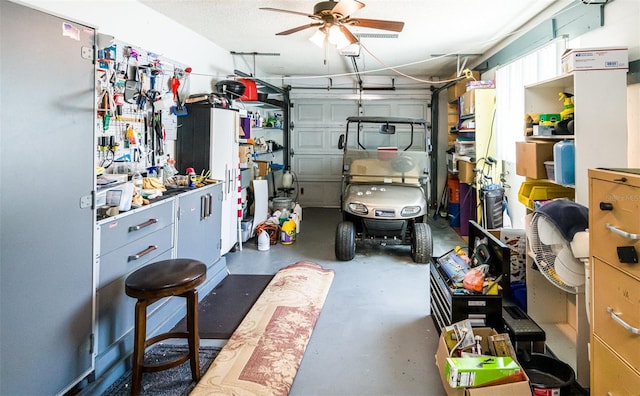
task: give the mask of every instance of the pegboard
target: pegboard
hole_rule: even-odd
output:
[[[176,140],[178,120],[182,114],[186,114],[184,100],[189,88],[190,69],[184,65],[154,53],[121,41],[115,40],[110,46],[97,50],[96,93],[96,161],[97,165],[107,169],[105,173],[131,173],[137,165],[142,170],[150,166],[162,166],[167,160],[167,141]]]

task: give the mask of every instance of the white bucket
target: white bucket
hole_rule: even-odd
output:
[[[274,197],[272,201],[272,212],[274,212],[278,210],[282,211],[286,209],[288,213],[291,209],[293,201],[292,198],[286,197]]]
[[[264,251],[269,250],[270,246],[270,238],[268,233],[266,230],[262,230],[258,236],[258,250],[260,251]]]

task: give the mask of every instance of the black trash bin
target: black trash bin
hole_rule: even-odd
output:
[[[519,362],[529,378],[534,394],[539,395],[558,395],[558,391],[561,396],[569,395],[572,387],[575,381],[575,373],[571,366],[553,357],[544,354],[536,353],[523,353],[519,355]]]

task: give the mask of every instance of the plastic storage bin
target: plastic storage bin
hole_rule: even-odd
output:
[[[547,175],[547,179],[552,180],[550,181],[555,181],[555,169],[554,171],[555,166],[553,165],[555,165],[554,161],[544,161],[544,163]]]
[[[573,188],[561,186],[550,182],[538,181],[526,181],[521,184],[518,194],[518,201],[532,209],[535,209],[535,202],[538,201],[548,200],[558,198],[567,198],[574,199],[575,195],[575,191]]]
[[[554,160],[555,166],[554,170],[555,178],[555,182],[566,185],[571,185],[575,184],[575,146],[573,140],[562,140],[554,145]]]
[[[455,145],[455,150],[456,154],[464,156],[469,155],[474,155],[475,153],[475,141],[457,140],[456,141],[454,145]]]

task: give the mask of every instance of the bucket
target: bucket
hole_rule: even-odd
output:
[[[294,219],[287,219],[281,227],[281,243],[286,245],[295,242],[296,238],[296,225]]]
[[[569,395],[573,384],[575,380],[575,374],[571,366],[555,358],[543,354],[535,353],[525,354],[519,358],[519,361],[530,380],[534,396],[560,396]]]
[[[449,203],[448,205],[448,209],[450,226],[453,227],[460,227],[460,204],[458,203]]]
[[[293,202],[292,198],[286,197],[274,197],[272,201],[272,208],[273,212],[279,210],[283,212],[285,208],[289,213]]]
[[[459,204],[460,202],[460,185],[459,180],[457,177],[453,177],[449,176],[447,180],[449,198],[449,202]]]

